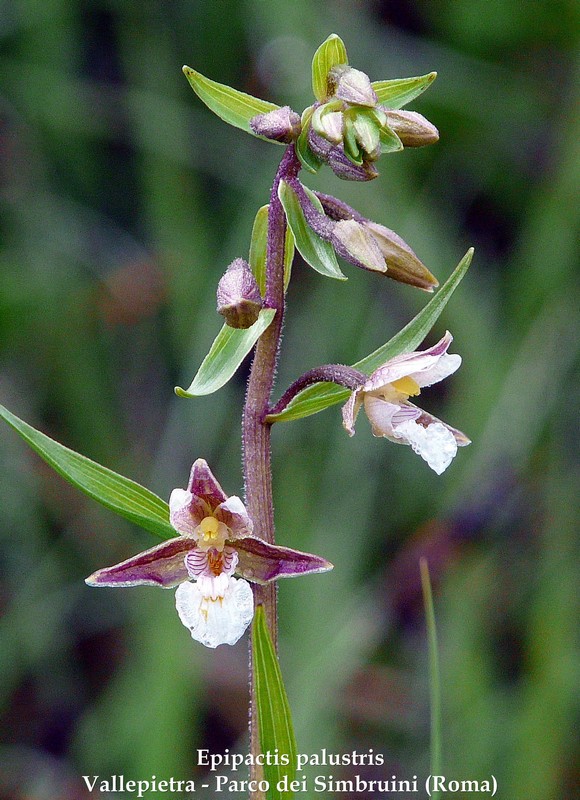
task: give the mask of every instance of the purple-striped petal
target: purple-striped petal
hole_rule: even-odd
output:
[[[197,546],[193,539],[184,536],[180,536],[158,545],[113,566],[98,570],[86,579],[86,583],[92,586],[125,587],[140,585],[152,585],[170,588],[188,580],[189,576],[184,562],[185,555]]]
[[[386,364],[374,371],[362,388],[366,392],[378,391],[382,387],[404,377],[410,376],[421,385],[430,385],[435,382],[434,380],[421,384],[421,375],[425,378],[437,365],[442,356],[447,352],[453,338],[450,333],[446,332],[445,336],[434,346],[424,351],[417,351],[400,355],[390,360]],[[451,372],[458,368],[461,361],[458,356],[460,362],[454,360]]]
[[[184,489],[174,489],[171,494],[169,502],[170,516],[170,523],[178,532],[184,535],[194,535],[196,528],[204,518],[211,515],[211,510],[207,502],[201,498]]]
[[[236,572],[248,580],[260,583],[266,583],[284,577],[294,577],[306,574],[324,572],[334,568],[331,563],[319,556],[295,550],[290,548],[273,545],[255,537],[248,537],[231,542],[237,551],[239,560]]]

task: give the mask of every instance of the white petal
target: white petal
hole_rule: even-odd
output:
[[[394,435],[412,447],[413,451],[420,455],[437,474],[441,474],[449,465],[457,452],[457,443],[453,434],[443,423],[437,422],[431,424],[426,428],[414,421],[406,421],[394,428]]]
[[[421,388],[427,387],[439,382],[451,375],[460,367],[462,360],[460,355],[456,354],[444,354],[438,358],[437,362],[431,367],[421,372],[411,374],[411,376]]]
[[[212,600],[203,595],[197,583],[186,582],[180,585],[176,592],[176,606],[181,621],[190,631],[193,638],[208,647],[214,648],[221,644],[235,644],[245,632],[253,617],[253,594],[250,586],[245,580],[230,578],[223,598]]]

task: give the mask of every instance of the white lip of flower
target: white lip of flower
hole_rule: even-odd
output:
[[[244,578],[257,583],[265,584],[282,577],[292,577],[326,571],[333,567],[329,562],[319,556],[271,544],[253,535],[253,524],[240,498],[226,495],[203,458],[193,464],[187,490],[173,489],[169,503],[170,522],[179,535],[113,566],[98,570],[85,580],[90,586],[121,587],[148,585],[176,588],[176,604],[179,617],[194,638],[212,649],[221,644],[235,644],[243,634],[253,618],[253,593],[250,585]],[[243,577],[233,578],[234,571]]]
[[[437,474],[441,474],[449,465],[456,454],[458,446],[465,446],[471,442],[465,435],[409,402],[409,397],[419,395],[421,389],[439,382],[456,371],[461,363],[461,356],[446,353],[453,339],[448,331],[439,343],[427,350],[405,354],[392,359],[374,372],[364,384],[354,391],[343,408],[343,424],[349,435],[353,435],[356,418],[362,404],[371,423],[373,435],[386,438],[397,443],[410,445]]]

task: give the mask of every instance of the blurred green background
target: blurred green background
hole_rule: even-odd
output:
[[[231,494],[241,492],[240,432],[245,370],[216,395],[195,401],[175,398],[173,385],[187,385],[222,323],[214,311],[216,283],[231,259],[246,255],[253,215],[267,197],[280,150],[228,127],[200,105],[180,71],[183,62],[222,82],[298,110],[311,103],[310,64],[315,47],[333,31],[344,37],[351,63],[377,80],[439,71],[438,81],[412,105],[439,126],[442,141],[434,147],[382,157],[379,179],[365,186],[340,182],[328,170],[306,181],[336,195],[403,236],[442,281],[471,244],[476,247],[475,263],[427,342],[451,330],[465,363],[455,377],[425,394],[424,406],[474,439],[440,478],[408,449],[373,439],[363,419],[351,441],[341,428],[339,408],[273,430],[278,541],[325,555],[337,565],[332,573],[281,583],[281,656],[301,752],[382,752],[386,767],[355,770],[365,777],[427,775],[430,762],[427,651],[418,561],[429,559],[442,655],[444,773],[457,779],[496,777],[505,800],[553,800],[573,797],[577,671],[574,516],[577,499],[577,429],[571,378],[577,352],[576,245],[578,230],[579,116],[577,112],[579,7],[573,0],[264,1],[2,0],[0,10],[0,402],[55,438],[168,497],[171,488],[185,485],[191,461],[203,455]],[[0,797],[4,800],[81,800],[80,774],[197,778],[196,748],[245,748],[247,643],[211,652],[192,642],[174,612],[173,593],[144,588],[124,592],[88,589],[84,576],[156,543],[152,536],[125,523],[73,491],[5,427],[0,432],[0,609]],[[291,285],[278,392],[305,370],[328,361],[353,362],[386,341],[426,303],[422,292],[349,268],[347,284],[325,280],[297,261]],[[315,770],[349,778],[347,769]]]

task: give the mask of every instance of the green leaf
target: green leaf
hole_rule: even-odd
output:
[[[457,287],[467,271],[473,255],[473,248],[470,248],[452,274],[431,300],[413,319],[410,323],[385,344],[366,357],[354,364],[353,367],[369,374],[395,356],[412,351],[420,344],[436,322]],[[320,383],[309,387],[298,394],[281,413],[267,416],[267,422],[289,421],[309,416],[338,403],[345,403],[350,394],[350,390],[331,383]]]
[[[373,82],[371,85],[377,95],[379,103],[383,104],[392,109],[397,109],[401,108],[414,99],[427,89],[437,76],[436,71],[422,76],[401,79],[397,79]]]
[[[207,78],[198,72],[187,66],[183,66],[183,71],[192,88],[201,100],[218,116],[226,122],[258,138],[268,141],[275,141],[256,135],[248,123],[256,115],[269,112],[278,109],[277,105],[257,98]]]
[[[0,404],[0,415],[27,443],[37,454],[68,482],[112,511],[163,538],[172,538],[176,533],[169,523],[169,509],[167,503],[146,488],[131,480],[124,477],[55,441],[17,417]]]
[[[270,786],[266,796],[271,800],[280,800],[293,797],[294,793],[276,788],[280,781],[290,782],[295,778],[297,762],[296,742],[289,705],[278,661],[267,625],[263,606],[257,605],[252,630],[252,662],[254,670],[259,736],[262,753],[279,753],[277,761],[288,760],[288,765],[264,765],[264,775]],[[280,757],[287,756],[287,760]]]
[[[327,78],[328,74],[332,68],[338,65],[348,63],[348,58],[345,46],[341,38],[335,34],[331,34],[320,46],[314,54],[312,65],[312,82],[313,92],[318,101],[325,102],[328,98],[328,91]]]
[[[430,747],[431,751],[430,766],[431,775],[440,775],[442,767],[442,757],[441,734],[442,727],[441,714],[441,684],[437,632],[431,584],[427,559],[420,558],[420,570],[428,639],[430,699]],[[431,796],[434,800],[438,800],[440,792],[436,791]]]
[[[278,193],[286,215],[289,226],[293,234],[296,247],[306,262],[318,272],[328,277],[343,280],[347,279],[340,270],[334,250],[329,242],[324,241],[311,229],[306,220],[296,193],[285,181],[281,181]],[[324,213],[320,202],[314,194],[304,187],[307,194],[319,212]]]
[[[314,111],[313,107],[310,107],[302,113],[302,130],[295,144],[296,153],[303,167],[310,172],[314,174],[319,170],[323,163],[321,159],[313,153],[308,144],[308,133]]]
[[[258,210],[254,222],[250,244],[249,261],[250,266],[259,286],[260,292],[264,297],[266,287],[266,265],[267,243],[268,215],[269,205],[264,205]],[[284,287],[286,291],[290,281],[291,271],[295,248],[293,235],[288,225],[286,231],[284,257]]]
[[[262,334],[268,327],[274,318],[275,309],[261,309],[257,322],[247,329],[237,329],[224,325],[212,345],[208,354],[201,365],[189,388],[185,390],[180,387],[175,387],[175,393],[181,397],[193,397],[210,394],[216,391],[229,381]]]

